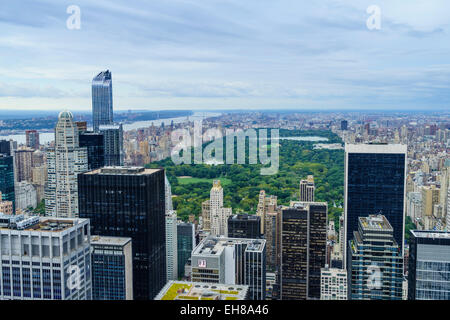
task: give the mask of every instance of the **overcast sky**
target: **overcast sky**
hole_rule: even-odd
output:
[[[100,70],[109,69],[113,74],[114,110],[127,109],[307,109],[447,109],[450,103],[450,0],[350,0],[346,1],[328,0],[313,1],[293,0],[87,0],[1,0],[0,5],[0,109],[45,109],[81,111],[91,109],[91,80]],[[381,10],[381,30],[368,30],[366,22],[370,15],[365,10],[371,5],[378,5]],[[67,29],[66,22],[70,15],[66,11],[69,5],[77,5],[81,10],[81,30]]]

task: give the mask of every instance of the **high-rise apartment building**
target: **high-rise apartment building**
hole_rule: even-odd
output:
[[[302,202],[314,202],[314,197],[315,189],[314,178],[312,175],[308,175],[307,179],[303,180],[300,181],[299,196],[299,201]]]
[[[112,124],[108,125],[100,125],[98,131],[103,135],[104,143],[104,166],[122,166],[124,158],[123,143],[123,128],[122,124]]]
[[[416,230],[411,231],[410,242],[408,276],[408,300],[450,300],[450,232],[438,231],[423,231]]]
[[[326,261],[327,233],[327,203],[315,202],[300,202],[291,207],[283,208],[282,212],[281,243],[281,273],[280,294],[281,300],[293,300],[320,299],[320,281],[321,269],[325,267]]]
[[[266,288],[266,279],[265,240],[248,239],[240,238],[242,239],[209,236],[200,242],[194,249],[192,253],[192,273],[191,277],[193,282],[217,283],[226,284],[244,284],[249,286],[249,300],[265,300]]]
[[[98,236],[91,236],[92,258],[92,300],[133,300],[133,267],[132,244],[131,238]]]
[[[177,250],[178,243],[177,242],[177,215],[175,211],[166,211],[165,218],[165,230],[166,238],[165,242],[166,246],[166,265],[167,281],[172,280],[178,280],[178,265],[177,261],[178,257]]]
[[[436,185],[433,185],[429,186],[422,186],[421,191],[422,197],[421,195],[422,211],[422,217],[430,217],[433,215],[434,207],[435,205],[439,204],[440,196],[440,189],[435,186]]]
[[[195,232],[195,225],[191,223],[178,223],[177,228],[177,252],[178,256],[177,261],[178,265],[177,272],[178,278],[183,278],[185,271],[185,266],[188,261],[191,257],[192,251],[196,245]]]
[[[5,154],[0,154],[0,193],[1,191],[3,201],[11,201],[13,206],[13,212],[15,209],[15,193],[14,189],[15,185],[14,170],[14,164],[13,157]]]
[[[261,227],[260,226],[261,232],[261,234],[265,234],[265,226],[266,216],[268,213],[272,213],[276,212],[277,204],[277,197],[272,195],[266,195],[265,191],[261,190],[259,195],[258,204],[256,215],[260,217]]]
[[[58,217],[77,217],[79,212],[78,207],[78,189],[77,180],[78,174],[88,171],[87,148],[79,146],[79,136],[77,127],[74,123],[72,113],[68,111],[62,111],[59,115],[57,124],[55,130],[55,147],[47,149],[47,167],[48,173],[45,194],[45,198],[46,214]]]
[[[321,270],[321,291],[320,300],[347,300],[348,296],[347,287],[347,271],[343,269],[330,268],[326,267]]]
[[[228,237],[233,238],[244,238],[257,239],[261,237],[261,233],[260,228],[261,225],[260,220],[260,216],[245,214],[236,214],[228,218]]]
[[[348,245],[348,263],[349,300],[402,300],[403,266],[403,257],[401,249],[395,239],[394,230],[386,217],[382,215],[370,215],[367,217],[358,217],[359,222],[358,231],[353,231],[353,238]]]
[[[98,132],[100,125],[109,125],[113,124],[113,105],[112,82],[112,76],[110,70],[105,71],[101,72],[93,78],[92,85],[92,101],[93,123],[93,128],[95,132]]]
[[[20,147],[14,151],[15,164],[16,176],[16,182],[26,181],[31,182],[32,178],[33,157],[34,149],[27,147]]]
[[[405,216],[405,198],[407,146],[398,144],[345,144],[345,170],[344,193],[344,216],[345,226],[344,267],[347,262],[347,255],[348,243],[353,237],[353,232],[358,230],[359,217],[364,217],[370,214],[381,214],[385,216],[393,227],[395,240],[403,253]]]
[[[25,131],[26,137],[26,146],[35,150],[39,149],[40,142],[39,139],[39,132],[36,130],[27,130]]]
[[[64,219],[32,216],[14,215],[0,215],[0,248],[2,255],[0,266],[2,272],[0,296],[0,300],[92,300],[91,262],[89,219]]]
[[[153,299],[166,282],[165,212],[164,175],[164,169],[147,169],[139,167],[105,167],[96,170],[87,172],[79,175],[78,184],[80,217],[89,218],[91,222],[91,234],[106,236],[128,237],[132,238],[133,256],[133,298],[139,300]]]

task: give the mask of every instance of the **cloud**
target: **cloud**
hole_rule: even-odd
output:
[[[374,1],[358,0],[327,0],[316,2],[293,0],[214,0],[128,1],[82,0],[76,1],[81,9],[81,30],[66,29],[67,7],[73,2],[57,0],[25,0],[20,2],[0,2],[0,104],[3,108],[26,106],[33,100],[35,108],[60,108],[61,103],[70,108],[89,108],[91,78],[102,69],[110,69],[113,74],[115,108],[156,108],[173,105],[186,108],[201,106],[240,108],[298,108],[311,106],[359,108],[365,105],[381,108],[392,105],[405,109],[411,106],[441,107],[449,104],[449,68],[450,38],[449,34],[450,4],[446,1],[420,1],[379,0],[375,3],[381,7],[382,30],[370,31],[366,28],[367,8]]]

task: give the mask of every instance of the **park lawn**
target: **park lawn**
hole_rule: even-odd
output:
[[[186,177],[177,177],[178,181],[179,184],[184,185],[204,182],[209,183],[212,185],[214,180],[219,180],[221,181],[221,185],[224,186],[228,185],[232,183],[231,179],[225,178],[222,177],[209,179],[210,178],[204,178]]]

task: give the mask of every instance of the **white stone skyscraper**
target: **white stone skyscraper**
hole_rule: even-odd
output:
[[[211,235],[218,236],[222,235],[227,237],[228,229],[228,219],[232,214],[232,208],[223,208],[223,189],[220,183],[220,180],[216,180],[213,182],[213,186],[210,192],[210,207]]]
[[[68,111],[64,111],[59,114],[58,121],[55,130],[55,147],[47,150],[47,161],[48,173],[47,184],[45,192],[46,214],[51,216],[73,218],[78,217],[78,193],[77,174],[88,171],[87,148],[83,147],[79,147],[79,137],[77,127],[73,121],[73,114]]]

